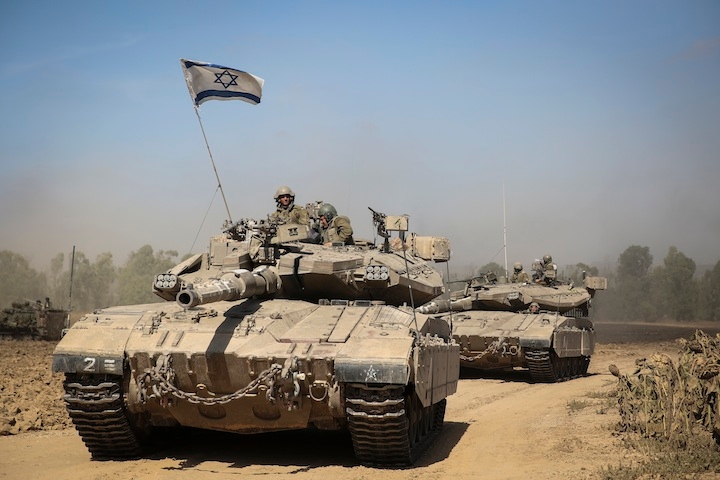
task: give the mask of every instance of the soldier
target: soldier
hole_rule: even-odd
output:
[[[277,205],[276,211],[269,215],[269,220],[276,222],[292,224],[306,225],[310,224],[309,214],[304,208],[294,204],[295,193],[287,186],[282,186],[277,189],[274,198]]]
[[[543,256],[541,264],[541,269],[537,271],[534,277],[536,283],[544,284],[549,286],[554,284],[556,280],[557,276],[557,266],[552,261],[551,255],[547,254]]]
[[[532,302],[530,305],[529,309],[529,313],[534,314],[538,314],[539,312],[539,304],[535,302]]]
[[[529,283],[530,279],[527,273],[523,269],[523,265],[519,262],[514,263],[514,271],[510,278],[510,283]]]
[[[341,242],[347,245],[353,245],[354,241],[352,235],[353,231],[348,217],[344,216],[338,216],[336,210],[331,204],[325,203],[318,211],[321,229],[322,238],[322,242],[326,244],[330,244],[334,242]]]

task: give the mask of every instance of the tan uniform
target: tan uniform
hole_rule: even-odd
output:
[[[278,206],[275,212],[270,215],[270,219],[273,221],[289,224],[310,225],[309,215],[306,209],[297,205],[292,204],[287,207]]]
[[[524,270],[519,272],[515,272],[511,275],[510,280],[511,283],[527,283],[531,280],[530,279],[527,273]]]
[[[557,265],[551,262],[543,265],[543,270],[538,271],[539,277],[535,282],[550,286],[556,282],[557,278]]]
[[[322,239],[323,243],[334,242],[342,242],[346,245],[354,245],[354,240],[352,236],[353,231],[348,217],[344,216],[335,216],[329,224],[327,229],[323,230],[322,235]]]

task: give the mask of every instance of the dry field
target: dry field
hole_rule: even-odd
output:
[[[457,393],[448,399],[445,428],[438,439],[414,467],[403,469],[379,470],[358,465],[354,460],[350,438],[344,433],[304,431],[245,436],[195,431],[162,440],[155,452],[143,459],[127,461],[93,461],[67,418],[62,401],[62,377],[49,371],[53,342],[0,341],[0,453],[0,479],[24,478],[61,480],[82,478],[89,480],[174,479],[261,478],[305,480],[370,479],[381,477],[386,480],[413,479],[531,479],[599,478],[601,469],[638,460],[640,453],[627,449],[614,427],[619,419],[612,392],[617,380],[608,371],[608,364],[616,364],[624,373],[633,371],[635,359],[659,352],[675,355],[677,348],[672,338],[691,334],[694,329],[671,326],[597,323],[599,344],[586,377],[556,384],[532,384],[524,371],[498,376],[462,379]],[[705,328],[707,333],[716,333],[719,329]],[[712,473],[701,478],[716,478]]]

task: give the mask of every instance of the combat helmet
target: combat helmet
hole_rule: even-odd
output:
[[[514,271],[518,272],[522,271],[523,268],[521,262],[515,262],[513,267],[514,269]]]
[[[325,220],[329,223],[337,216],[337,212],[334,206],[325,202],[318,211],[318,217],[325,217]]]
[[[295,196],[294,192],[292,190],[289,186],[280,186],[277,190],[273,198],[277,201],[281,195],[288,195],[294,200]]]
[[[543,263],[546,265],[552,262],[552,256],[548,254],[547,254],[545,255],[544,255],[542,259],[543,259]]]

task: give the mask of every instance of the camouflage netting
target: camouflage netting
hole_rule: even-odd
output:
[[[714,339],[698,329],[690,339],[679,339],[680,352],[676,364],[668,355],[658,354],[636,361],[637,369],[632,375],[621,374],[615,365],[610,365],[609,369],[618,379],[618,397],[621,431],[637,432],[646,437],[655,437],[684,446],[697,429],[704,429],[711,432],[716,442],[720,443],[720,411],[718,407],[720,390],[720,333]]]

